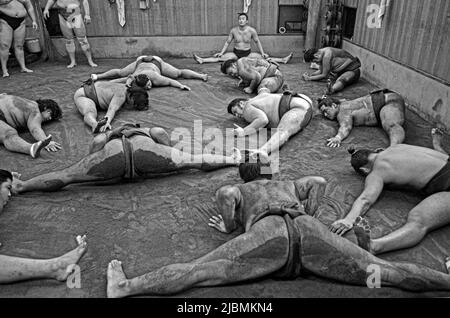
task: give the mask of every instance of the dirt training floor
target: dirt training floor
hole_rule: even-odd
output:
[[[170,263],[186,262],[203,255],[238,234],[225,235],[207,226],[207,220],[215,211],[213,201],[215,191],[221,186],[241,182],[236,168],[227,168],[213,172],[190,171],[162,178],[108,186],[74,185],[54,193],[27,193],[13,198],[0,217],[0,254],[36,258],[48,258],[60,255],[75,247],[75,235],[87,233],[89,247],[87,253],[81,260],[81,289],[68,289],[64,283],[48,280],[41,280],[0,286],[0,297],[106,297],[106,271],[108,262],[114,259],[122,260],[127,277],[134,277]],[[28,156],[10,153],[0,146],[0,168],[21,172],[24,180],[46,172],[64,168],[86,156],[93,136],[83,122],[73,102],[73,94],[93,70],[81,64],[73,70],[67,70],[64,63],[29,65],[36,73],[24,75],[13,68],[9,79],[0,79],[0,92],[19,95],[30,99],[53,98],[62,106],[64,113],[61,120],[43,128],[64,146],[60,152],[51,154],[44,151],[41,158],[34,160]],[[321,222],[329,224],[345,215],[363,188],[363,178],[357,175],[350,165],[346,147],[351,144],[361,147],[379,148],[388,146],[388,140],[381,128],[355,128],[342,148],[336,149],[326,148],[326,139],[336,135],[337,123],[328,121],[316,112],[316,116],[305,130],[291,139],[280,151],[280,178],[285,180],[314,175],[325,177],[329,183],[320,214]],[[214,127],[222,129],[233,128],[234,118],[226,112],[226,106],[233,98],[246,96],[236,85],[236,81],[223,75],[218,64],[199,65],[190,59],[168,59],[173,65],[207,73],[211,76],[207,83],[196,80],[180,80],[192,88],[191,92],[170,88],[155,88],[151,90],[151,108],[145,112],[121,110],[113,123],[113,127],[128,121],[136,121],[146,126],[161,126],[170,132],[177,127],[185,127],[193,131],[194,120],[202,120],[203,129]],[[311,276],[290,281],[277,281],[270,278],[226,287],[192,289],[176,296],[187,297],[388,297],[450,296],[450,292],[415,294],[388,287],[375,290],[341,284]],[[419,194],[386,190],[367,216],[373,229],[373,237],[382,236],[401,226],[406,220],[408,212],[423,199]],[[444,272],[444,258],[450,254],[450,226],[427,235],[426,239],[416,248],[380,256],[388,260],[416,262]],[[307,65],[294,58],[294,63],[280,66],[291,89],[309,95],[315,100],[323,94],[326,84],[300,81],[301,74],[307,71]],[[431,125],[408,111],[406,128],[407,136],[406,143],[431,147]],[[337,96],[348,98],[357,98],[370,92],[374,87],[363,81]],[[126,65],[132,60],[98,60],[97,73]],[[345,237],[354,241],[355,237],[352,231]]]

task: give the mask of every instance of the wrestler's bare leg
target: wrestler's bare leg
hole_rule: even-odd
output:
[[[0,19],[0,60],[2,69],[3,77],[9,77],[9,73],[7,67],[7,63],[9,58],[10,48],[12,44],[13,40],[13,34],[14,34],[13,30],[7,23],[7,22],[2,19]]]
[[[444,150],[442,146],[442,140],[444,136],[444,135],[443,131],[437,128],[433,128],[435,129],[432,129],[432,137],[433,147],[435,150],[445,154],[448,155],[447,151]]]
[[[26,33],[26,27],[25,20],[14,32],[14,50],[16,58],[21,68],[21,72],[26,73],[32,73],[33,71],[27,68],[25,64],[24,49],[24,45]]]
[[[4,143],[3,144],[7,150],[20,153],[27,154],[34,158],[38,157],[42,149],[46,147],[51,141],[51,136],[47,137],[47,139],[37,142],[33,144],[27,142],[21,138],[18,134],[17,130],[13,128],[4,122],[0,120],[0,143]]]
[[[330,81],[327,93],[330,94],[334,94],[341,91],[346,87],[350,85],[347,83],[353,83],[359,79],[359,73],[352,71],[348,71],[350,72],[346,72],[339,77],[334,83]]]
[[[450,290],[450,275],[417,264],[401,262],[389,262],[378,258],[346,239],[331,233],[326,226],[319,221],[308,216],[303,216],[295,219],[294,221],[299,229],[301,237],[301,258],[303,267],[308,271],[318,276],[349,284],[366,286],[369,275],[373,274],[374,268],[379,270],[381,281],[381,287],[398,287],[407,290],[420,292],[430,290]]]
[[[60,28],[64,38],[65,38],[66,44],[66,50],[68,54],[70,59],[70,64],[66,67],[70,69],[76,66],[75,51],[76,51],[75,40],[74,42],[75,35],[73,30],[69,25],[67,21],[60,15],[58,15],[59,19]]]
[[[309,114],[312,110],[306,111],[300,108],[293,108],[287,112],[280,121],[275,133],[271,137],[267,143],[262,146],[259,150],[260,151],[267,154],[277,151],[294,135],[301,131],[304,127],[309,121],[308,116],[312,116]]]
[[[12,192],[16,194],[33,191],[56,191],[70,184],[79,183],[99,181],[106,181],[115,179],[119,179],[125,174],[125,159],[123,153],[123,148],[121,140],[111,140],[102,150],[89,155],[73,165],[65,169],[40,175],[28,180],[22,181],[14,176]]]
[[[173,294],[194,287],[223,285],[257,278],[265,276],[281,268],[286,261],[288,253],[287,229],[283,219],[279,217],[267,217],[262,221],[258,222],[247,232],[231,240],[204,256],[189,263],[168,265],[139,277],[128,280],[124,273],[120,262],[114,260],[109,264],[107,274],[107,297],[123,297],[140,294],[165,295]]]
[[[74,97],[74,101],[76,105],[78,110],[81,114],[85,123],[90,127],[93,133],[98,124],[97,117],[97,109],[94,101],[89,98],[85,97],[84,90],[85,89],[81,88],[76,91]]]
[[[274,62],[280,64],[286,64],[291,60],[293,56],[293,52],[291,52],[288,56],[280,58],[278,57],[269,57],[265,59],[270,62]],[[261,54],[257,53],[252,53],[247,57],[252,58],[263,58]]]
[[[92,74],[92,76],[95,81],[99,80],[103,80],[120,79],[125,78],[128,76],[133,74],[136,68],[136,62],[134,62],[124,67],[126,68],[118,69],[113,69],[103,73],[99,74]]]
[[[25,280],[46,278],[55,279],[59,281],[65,281],[72,272],[74,267],[85,252],[87,247],[86,236],[78,236],[77,239],[78,247],[68,253],[56,258],[50,259],[32,259],[22,258],[0,255],[0,284],[5,284]]]
[[[82,49],[82,50],[86,57],[90,66],[95,67],[99,66],[97,64],[93,62],[91,48],[87,38],[86,30],[84,22],[81,14],[75,17],[76,21],[76,27],[73,28],[73,31]]]
[[[403,99],[397,94],[389,93],[386,98],[386,105],[381,109],[380,116],[382,125],[384,130],[388,133],[390,140],[390,146],[403,143],[405,136],[405,132],[403,126],[405,119],[405,107]]]
[[[433,195],[427,198],[409,212],[407,223],[397,230],[381,238],[370,240],[370,233],[364,232],[356,233],[361,241],[368,247],[370,252],[374,254],[381,254],[391,251],[413,247],[423,240],[426,234],[450,223],[450,192],[441,192]]]
[[[205,81],[207,81],[208,77],[207,74],[203,74],[187,69],[178,69],[168,63],[163,61],[163,60],[158,57],[153,57],[156,59],[160,61],[161,63],[161,75],[168,77],[172,79],[176,79],[180,78],[187,79],[199,79]]]
[[[233,52],[229,52],[224,54],[220,57],[210,57],[202,58],[197,55],[194,54],[193,57],[196,61],[196,62],[200,64],[207,63],[214,63],[223,62],[230,59],[237,60],[238,58]]]

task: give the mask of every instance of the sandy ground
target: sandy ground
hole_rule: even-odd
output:
[[[133,277],[170,263],[189,261],[206,253],[238,234],[224,235],[205,225],[209,215],[215,214],[212,200],[215,192],[221,186],[240,182],[235,167],[208,173],[194,171],[163,178],[110,186],[72,186],[55,193],[32,193],[14,197],[0,217],[0,254],[28,257],[47,258],[62,254],[75,246],[75,235],[84,233],[88,235],[89,249],[80,262],[82,283],[81,289],[68,289],[66,284],[48,280],[33,281],[0,286],[0,297],[105,297],[106,270],[109,260],[116,259],[123,261],[126,274]],[[32,74],[19,74],[17,69],[10,69],[11,79],[0,79],[0,91],[32,99],[53,98],[63,107],[64,119],[44,127],[45,131],[52,134],[55,140],[63,144],[63,150],[55,154],[44,153],[41,158],[34,160],[27,156],[8,152],[0,146],[0,168],[18,171],[27,179],[36,175],[65,167],[78,161],[87,154],[92,135],[84,124],[73,102],[73,93],[92,71],[88,66],[80,65],[73,70],[67,70],[64,63],[43,63],[30,65],[36,72]],[[202,120],[202,127],[233,128],[234,119],[226,113],[226,106],[232,98],[246,96],[236,86],[236,82],[220,73],[219,64],[199,65],[190,59],[173,59],[168,61],[178,67],[190,68],[210,75],[210,81],[180,80],[193,89],[190,93],[173,88],[156,88],[151,90],[151,108],[145,112],[125,110],[117,115],[114,126],[127,121],[137,121],[146,126],[161,126],[171,131],[177,127],[185,127],[193,131],[193,120]],[[335,134],[338,125],[317,115],[303,132],[292,138],[280,153],[280,179],[295,179],[310,175],[324,176],[329,182],[320,218],[324,223],[329,224],[346,213],[363,188],[363,179],[352,170],[346,148],[332,149],[326,147],[325,140]],[[372,289],[349,286],[308,276],[287,282],[268,279],[226,287],[193,289],[177,297],[400,297],[450,296],[450,293],[414,294],[391,288]],[[382,197],[367,215],[375,237],[382,236],[399,227],[405,222],[408,212],[423,199],[419,194],[395,191],[384,191]],[[416,248],[381,256],[390,260],[416,262],[444,272],[443,258],[450,253],[450,226],[432,233]],[[301,76],[308,66],[295,59],[293,63],[280,67],[292,89],[317,99],[325,91],[325,84],[300,81]],[[388,146],[388,139],[380,128],[355,128],[344,146],[353,145],[375,148]],[[406,143],[431,147],[430,124],[408,111],[406,128],[407,136]],[[348,98],[357,98],[370,92],[374,87],[362,81],[338,96]],[[97,72],[126,65],[131,60],[99,60]],[[346,237],[355,240],[351,231]],[[30,139],[30,134],[24,134],[25,139]]]

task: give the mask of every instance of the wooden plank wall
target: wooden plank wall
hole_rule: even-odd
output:
[[[230,29],[237,24],[237,13],[243,11],[243,0],[162,0],[150,1],[152,7],[147,10],[139,10],[139,0],[125,0],[127,23],[123,29],[118,23],[116,4],[111,6],[107,0],[89,0],[91,10],[92,22],[87,28],[89,36],[96,36],[100,37],[107,36],[178,36],[187,35],[191,36],[204,35],[227,35]],[[283,4],[303,4],[305,0],[254,0],[251,5],[248,13],[251,26],[255,27],[260,35],[276,35],[278,28],[278,7],[279,1]],[[40,0],[41,4],[45,6],[46,0]]]
[[[358,8],[355,32],[352,42],[398,62],[436,77],[450,84],[450,0],[392,0],[381,29],[369,28],[366,23],[368,18],[367,7],[371,4],[380,4],[380,0],[344,0],[346,5]]]

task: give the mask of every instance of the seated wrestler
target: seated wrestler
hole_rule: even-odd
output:
[[[284,58],[269,57],[269,55],[264,53],[263,49],[256,30],[252,27],[248,25],[248,17],[246,13],[238,13],[238,26],[232,28],[224,46],[221,52],[216,54],[212,57],[202,58],[194,54],[194,58],[198,64],[223,62],[230,59],[237,60],[243,57],[260,58],[264,58],[270,61],[286,64],[290,61],[293,56],[293,52]],[[251,52],[251,43],[253,39],[261,54]],[[225,53],[233,40],[235,42],[233,52]]]
[[[101,74],[92,74],[90,78],[94,81],[105,80],[113,80],[118,83],[125,83],[128,85],[134,80],[136,76],[143,74],[148,76],[150,80],[147,86],[149,90],[152,86],[157,87],[162,87],[169,86],[181,89],[182,90],[191,90],[188,86],[182,84],[175,79],[181,78],[186,79],[199,79],[204,81],[208,80],[208,74],[201,74],[188,69],[178,69],[166,62],[161,58],[157,56],[140,56],[132,63],[122,69],[113,69]]]
[[[176,294],[191,288],[218,286],[248,281],[270,276],[283,279],[292,279],[305,274],[314,274],[321,277],[354,285],[367,286],[368,268],[370,264],[380,266],[381,286],[393,286],[412,291],[437,290],[450,290],[450,275],[419,265],[403,262],[390,262],[377,258],[351,242],[328,231],[326,227],[313,216],[320,214],[320,205],[326,182],[322,177],[308,177],[294,181],[277,182],[264,180],[220,188],[216,193],[216,200],[220,215],[212,217],[208,225],[226,234],[239,226],[246,231],[198,259],[185,263],[167,265],[138,277],[128,279],[123,270],[121,262],[114,260],[108,265],[107,276],[107,297],[123,297],[140,294],[161,295]]]
[[[368,95],[354,100],[346,101],[341,101],[335,98],[327,97],[319,100],[319,109],[328,120],[337,120],[340,126],[336,136],[327,140],[329,147],[340,147],[342,141],[346,139],[354,126],[382,126],[389,136],[391,146],[402,143],[405,138],[405,133],[403,126],[405,119],[405,103],[402,97],[398,94],[385,88],[384,90],[375,91]]]
[[[283,75],[279,69],[277,64],[271,63],[262,59],[242,58],[238,60],[226,60],[221,66],[221,72],[235,78],[240,78],[240,83],[238,84],[249,82],[249,86],[244,88],[244,92],[248,94],[257,93],[259,94],[262,90],[267,91],[271,93],[275,93],[282,88],[284,81]]]
[[[55,279],[59,281],[65,281],[72,272],[74,267],[87,249],[86,236],[77,236],[78,247],[66,254],[52,259],[39,259],[21,258],[3,255],[0,255],[0,284],[6,284],[20,281],[36,279]],[[11,192],[13,176],[10,171],[0,170],[0,214],[6,206],[11,197]]]
[[[107,129],[111,129],[111,123],[115,116],[116,112],[124,106],[140,111],[147,110],[149,106],[147,86],[149,79],[146,75],[142,74],[137,76],[135,80],[128,87],[122,84],[105,81],[97,82],[90,80],[85,81],[82,87],[75,92],[74,97],[74,101],[79,111],[84,116],[84,122],[91,128],[93,133],[105,132]],[[97,110],[106,110],[106,114],[104,118],[97,122]]]
[[[16,194],[32,191],[56,191],[70,184],[106,181],[110,183],[116,183],[126,180],[143,179],[163,176],[168,174],[190,169],[199,169],[205,171],[210,171],[229,166],[237,166],[241,158],[239,149],[234,149],[231,156],[227,156],[207,154],[191,154],[170,146],[170,137],[164,129],[156,127],[152,128],[141,128],[136,124],[126,124],[115,129],[96,136],[91,147],[91,153],[77,163],[65,169],[37,176],[24,182],[18,178],[14,178],[12,192]]]
[[[304,55],[304,60],[308,63],[312,62],[317,63],[321,68],[312,74],[304,73],[302,78],[306,81],[315,81],[328,80],[328,85],[327,94],[333,94],[341,91],[346,87],[358,82],[361,74],[360,70],[361,64],[359,58],[353,56],[345,50],[330,47],[326,47],[321,49],[311,49],[306,51]]]
[[[0,141],[9,151],[28,154],[33,158],[37,158],[44,147],[48,151],[55,152],[61,149],[61,145],[51,140],[52,136],[47,136],[42,128],[42,124],[52,121],[60,119],[62,115],[62,111],[56,102],[52,100],[38,100],[34,101],[12,95],[4,94],[0,94]],[[27,129],[37,142],[31,144],[19,137],[18,130]]]
[[[351,164],[355,170],[366,177],[364,190],[354,203],[349,213],[345,218],[334,223],[330,228],[334,233],[342,235],[355,225],[355,230],[360,246],[374,254],[379,254],[391,251],[412,247],[416,245],[424,238],[426,234],[450,223],[450,159],[448,154],[444,152],[440,144],[441,133],[433,129],[434,144],[439,145],[434,150],[422,147],[400,144],[392,146],[383,151],[379,152],[364,149],[356,151],[352,149],[348,150],[352,153]],[[360,217],[367,213],[371,206],[376,203],[385,186],[408,190],[415,189],[424,195],[425,199],[410,212],[406,224],[388,235],[374,240],[370,240],[370,230],[367,226],[367,222]]]
[[[242,137],[254,134],[260,129],[265,127],[272,128],[276,128],[276,132],[272,135],[268,142],[255,152],[268,155],[276,151],[289,140],[289,138],[301,131],[305,127],[307,126],[312,118],[313,112],[312,108],[313,104],[312,100],[304,94],[296,94],[286,91],[282,94],[271,94],[263,91],[258,95],[251,99],[245,99],[239,98],[232,101],[228,106],[228,112],[236,117],[244,119],[251,124],[244,128],[238,127],[234,129],[234,134],[239,137]]]

